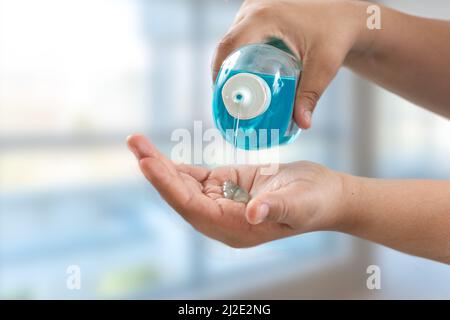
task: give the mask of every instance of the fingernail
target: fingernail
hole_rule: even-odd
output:
[[[312,115],[311,111],[307,110],[305,110],[303,114],[304,116],[305,121],[309,123],[311,122],[311,119]]]
[[[262,203],[258,208],[256,217],[255,218],[254,224],[258,224],[264,221],[267,217],[269,213],[269,205],[265,203]]]

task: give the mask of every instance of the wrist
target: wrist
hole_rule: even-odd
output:
[[[384,20],[385,12],[390,9],[373,3],[364,1],[351,1],[348,5],[352,7],[351,14],[351,18],[353,22],[352,28],[354,31],[352,44],[346,57],[344,63],[345,66],[351,66],[361,60],[367,62],[374,56],[378,34],[381,30],[371,28],[369,24],[374,22],[370,19],[375,19],[375,13],[370,13],[373,11],[367,10],[372,6],[376,6],[380,8],[380,13],[378,18],[382,19],[380,23]]]
[[[342,186],[337,222],[335,228],[336,231],[351,233],[356,228],[358,228],[358,217],[361,213],[362,204],[364,192],[365,178],[355,176],[343,173],[337,173],[340,177]]]

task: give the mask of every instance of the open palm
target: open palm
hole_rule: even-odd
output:
[[[128,140],[129,147],[138,158],[141,170],[145,176],[154,186],[165,200],[181,215],[200,232],[234,247],[248,247],[264,242],[296,234],[313,221],[314,213],[318,211],[317,205],[323,193],[317,189],[318,180],[323,179],[325,171],[323,167],[310,163],[297,164],[295,168],[291,165],[281,165],[276,174],[272,175],[261,175],[260,166],[248,165],[222,167],[211,170],[201,167],[174,163],[163,155],[144,137],[140,135],[133,135]],[[239,202],[224,198],[222,194],[222,185],[225,180],[230,180],[247,190],[253,199],[247,205]],[[270,204],[272,219],[259,223],[258,211],[262,202]],[[295,210],[296,203],[301,203],[304,220],[299,224]]]

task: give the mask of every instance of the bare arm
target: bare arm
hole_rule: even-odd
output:
[[[212,66],[213,74],[216,74],[226,56],[239,47],[249,43],[263,42],[271,37],[281,38],[302,61],[304,67],[297,94],[294,115],[297,124],[304,129],[310,128],[312,121],[312,114],[319,99],[341,66],[344,65],[397,94],[442,115],[450,117],[450,22],[414,17],[380,5],[382,30],[370,30],[367,23],[370,16],[366,10],[374,3],[351,0],[302,0],[292,1],[270,0],[246,0],[242,6],[233,25],[218,45]]]
[[[144,137],[137,135],[129,138],[128,145],[138,159],[142,172],[170,205],[198,230],[211,237],[235,247],[248,247],[276,239],[314,231],[327,230],[344,232],[388,246],[401,251],[450,264],[450,181],[408,180],[386,180],[362,178],[336,172],[316,164],[302,161],[288,164],[281,164],[278,171],[272,175],[261,175],[259,166],[246,166],[224,167],[208,170],[204,168],[175,164],[165,157]],[[250,193],[252,199],[247,205],[223,198],[221,184],[228,180],[232,180]]]
[[[379,243],[410,254],[420,256],[450,264],[450,181],[412,180],[387,180],[363,178],[348,176],[344,179],[347,185],[346,190],[345,222],[342,226],[341,231]]]
[[[450,119],[450,22],[438,20],[421,18],[405,14],[385,7],[381,7],[382,30],[366,30],[362,36],[370,40],[363,51],[350,51],[345,63],[348,67],[393,92],[417,104],[427,108]]]
[[[355,177],[338,173],[318,165],[306,162],[281,165],[279,172],[272,176],[260,176],[258,167],[250,166],[219,168],[210,171],[199,167],[177,166],[161,154],[143,136],[132,136],[128,142],[131,150],[135,153],[144,174],[170,205],[198,230],[211,237],[235,247],[248,247],[276,239],[319,230],[335,230],[361,237],[405,252],[450,264],[450,181],[404,180],[380,180]],[[340,67],[344,64],[392,91],[445,116],[450,117],[450,23],[413,17],[382,7],[382,30],[369,30],[366,25],[368,2],[356,1],[322,0],[285,1],[275,0],[246,0],[236,18],[235,23],[219,45],[213,63],[213,71],[217,72],[224,58],[233,50],[248,43],[260,42],[271,36],[282,38],[305,63],[295,107],[295,119],[302,128],[311,127],[311,114],[319,98]],[[247,206],[223,198],[220,192],[221,183],[229,179],[239,182],[253,197]]]

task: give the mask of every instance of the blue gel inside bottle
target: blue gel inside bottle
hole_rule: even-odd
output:
[[[301,63],[289,52],[273,44],[252,44],[240,48],[227,57],[221,67],[216,80],[212,105],[215,124],[225,139],[236,147],[247,150],[263,149],[292,142],[298,135],[300,130],[293,120],[293,113],[297,86],[301,71]]]
[[[225,135],[225,139],[239,148],[248,150],[270,148],[270,147],[287,143],[295,139],[299,132],[292,120],[297,80],[295,77],[283,77],[275,75],[252,73],[261,78],[267,83],[271,91],[271,102],[267,109],[263,114],[251,119],[238,119],[229,114],[224,104],[221,94],[215,95],[213,101],[213,110],[216,127]],[[237,74],[244,72],[249,73],[248,71],[236,70],[230,70],[227,74],[226,78],[216,90],[221,93],[223,86],[227,80]],[[235,98],[242,99],[242,96],[238,94]]]

